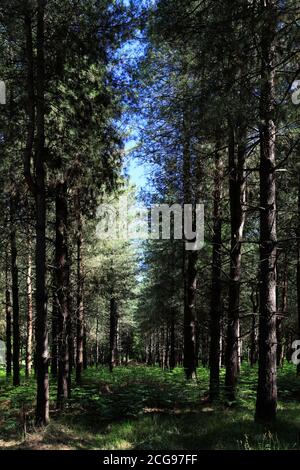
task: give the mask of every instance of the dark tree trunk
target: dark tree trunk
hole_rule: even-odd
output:
[[[298,216],[297,237],[298,237],[297,244],[297,302],[298,322],[298,338],[300,341],[300,167],[298,167]],[[297,369],[297,373],[300,377],[300,364],[298,364]]]
[[[273,0],[265,0],[262,4],[263,25],[261,46],[262,56],[262,84],[260,108],[260,211],[260,311],[259,334],[259,362],[258,385],[256,408],[256,417],[258,421],[268,422],[275,419],[277,406],[277,378],[276,355],[276,318],[277,310],[276,289],[277,275],[276,271],[277,257],[276,210],[276,186],[275,175],[276,141],[275,110],[275,72],[274,68],[275,60],[275,38],[277,26],[277,2]]]
[[[45,105],[44,101],[45,85],[44,34],[44,26],[45,0],[38,0],[37,17],[37,96],[37,138],[35,166],[36,166],[36,276],[36,326],[35,330],[36,340],[36,360],[37,382],[37,392],[36,423],[39,425],[46,425],[49,421],[49,388],[48,365],[48,340],[47,317],[46,267],[46,204],[45,171],[44,153],[45,141],[44,124],[45,116]]]
[[[211,402],[219,397],[220,373],[220,359],[221,327],[222,305],[222,282],[221,278],[222,270],[222,258],[221,254],[222,244],[222,196],[223,174],[223,164],[219,149],[217,147],[215,154],[214,200],[213,219],[213,235],[212,242],[213,246],[212,263],[212,284],[211,303],[210,326],[210,351],[209,355],[210,375],[210,387],[209,392]]]
[[[244,173],[245,153],[244,130],[238,129],[237,133],[237,157],[236,154],[236,138],[234,128],[230,127],[229,150],[229,182],[230,204],[231,236],[230,275],[229,288],[228,315],[227,347],[226,354],[226,375],[225,379],[226,395],[230,401],[235,401],[236,397],[236,387],[240,364],[240,322],[239,318],[240,314],[240,291],[242,254],[241,250],[245,219],[245,177]]]
[[[172,312],[171,314],[170,329],[170,350],[169,365],[171,370],[173,370],[174,369],[176,365],[175,348],[175,312]]]
[[[51,374],[53,378],[57,378],[58,364],[58,341],[57,334],[58,328],[57,330],[58,322],[58,307],[57,292],[58,290],[56,284],[56,274],[54,271],[53,276],[53,293],[52,308],[51,331]]]
[[[86,325],[84,320],[83,335],[83,370],[86,370],[88,366],[88,355],[87,338],[87,330]]]
[[[287,257],[285,254],[284,264],[284,268],[282,282],[281,305],[280,313],[277,314],[276,321],[276,327],[277,349],[277,367],[282,367],[284,358],[284,348],[283,339],[284,341],[283,324],[284,318],[286,317],[287,311],[287,300],[288,278],[288,264]]]
[[[69,304],[68,300],[69,290],[69,265],[68,252],[67,229],[67,219],[68,215],[67,206],[67,191],[65,183],[58,183],[56,190],[56,228],[55,259],[56,281],[58,306],[57,304],[58,322],[58,375],[57,398],[57,407],[63,409],[65,403],[69,395],[69,323],[70,319],[69,314]]]
[[[79,190],[78,191],[76,204],[77,220],[77,332],[76,355],[76,383],[79,384],[81,383],[82,373],[86,360],[84,360],[84,350],[86,350],[84,343],[85,332],[84,317],[83,289],[84,284],[83,261],[82,256],[83,236],[83,232],[80,195]],[[85,355],[86,358],[86,352]]]
[[[196,294],[198,273],[197,268],[198,254],[198,250],[188,251],[184,245],[184,332],[184,354],[183,363],[186,379],[190,380],[196,377],[196,324],[197,320],[196,315]],[[183,182],[184,204],[192,204],[194,198],[194,202],[198,202],[197,196],[193,198],[193,192],[191,187],[192,183],[190,146],[190,132],[188,120],[184,117],[183,130],[184,143],[183,154]]]
[[[6,255],[5,279],[6,287],[5,285],[6,292],[5,290],[6,305],[5,303],[6,315],[6,376],[9,377],[11,376],[12,368],[12,313],[11,296],[11,292],[9,276],[10,272],[9,265],[10,265],[9,260],[8,249]]]
[[[18,275],[17,254],[16,231],[15,221],[16,211],[16,205],[15,196],[11,196],[10,201],[10,222],[11,226],[10,237],[11,259],[12,294],[13,318],[13,385],[18,386],[20,385],[20,338],[19,315],[19,286]]]

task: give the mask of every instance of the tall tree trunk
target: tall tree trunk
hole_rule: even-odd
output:
[[[170,329],[170,349],[169,366],[172,371],[174,369],[176,365],[175,346],[175,312],[173,311],[171,312]]]
[[[16,215],[16,205],[15,196],[12,195],[10,198],[10,221],[11,227],[10,236],[11,258],[11,266],[12,288],[12,295],[13,317],[13,385],[18,386],[20,385],[20,337],[19,314],[19,286],[18,275],[17,254],[16,231],[15,219]]]
[[[6,301],[5,305],[6,313],[6,376],[10,378],[12,369],[11,367],[12,363],[12,310],[11,299],[10,276],[10,265],[9,260],[8,249],[7,248],[6,255],[5,278],[5,295]]]
[[[195,306],[196,300],[197,278],[198,276],[197,267],[198,253],[196,250],[192,251],[187,251],[184,245],[184,321],[184,356],[183,363],[186,379],[189,380],[196,377],[196,310]],[[183,182],[184,204],[192,204],[193,200],[191,171],[190,138],[190,132],[188,119],[184,116],[183,129]]]
[[[277,349],[277,367],[281,367],[283,365],[284,355],[284,349],[283,340],[284,336],[283,329],[283,321],[286,316],[287,312],[287,306],[288,274],[288,265],[287,256],[285,253],[284,265],[282,279],[282,283],[281,304],[280,313],[277,314],[276,321],[276,327]]]
[[[257,349],[258,343],[258,338],[257,315],[259,307],[259,301],[258,286],[256,285],[252,287],[251,297],[252,309],[253,312],[250,339],[250,364],[252,368],[257,362],[258,358],[258,353]]]
[[[26,355],[25,374],[27,378],[30,375],[32,366],[32,351],[33,329],[33,307],[32,284],[32,269],[31,246],[31,241],[29,238],[28,243],[28,249],[29,251],[28,256],[27,279],[26,278],[27,284],[27,327],[26,350]]]
[[[277,26],[277,2],[273,0],[261,0],[263,24],[261,44],[262,60],[262,86],[260,102],[260,239],[260,311],[259,334],[259,363],[258,384],[256,408],[256,420],[266,422],[272,421],[276,417],[277,401],[276,335],[276,318],[277,310],[276,289],[277,275],[276,271],[277,257],[276,208],[276,192],[275,169],[276,149],[275,102],[275,38]]]
[[[35,164],[36,172],[36,283],[36,326],[35,330],[36,340],[36,355],[37,389],[36,422],[39,425],[46,425],[49,421],[49,388],[48,365],[48,340],[47,317],[46,267],[46,201],[44,153],[45,141],[44,123],[45,119],[45,101],[44,97],[45,87],[45,70],[44,47],[44,26],[45,0],[38,0],[37,15],[37,57],[36,61],[37,69],[37,139]]]
[[[57,293],[58,289],[56,285],[56,274],[54,271],[53,276],[53,292],[52,307],[51,330],[51,374],[53,378],[57,378],[58,362],[58,340],[57,336],[58,330],[57,328],[58,324],[58,306]]]
[[[77,230],[77,300],[77,332],[76,355],[76,383],[79,384],[81,383],[82,372],[84,367],[84,338],[85,334],[84,331],[85,327],[84,322],[84,314],[83,291],[84,284],[83,261],[82,257],[83,235],[82,214],[81,209],[80,193],[78,189],[76,204]]]
[[[234,129],[230,124],[229,153],[229,182],[230,204],[231,236],[230,275],[229,288],[228,315],[227,347],[226,354],[226,374],[225,378],[226,394],[230,401],[235,401],[236,397],[236,387],[240,364],[239,344],[240,338],[240,286],[241,282],[242,242],[245,220],[245,197],[246,191],[244,170],[245,156],[245,131],[240,129],[237,132],[237,156],[236,153],[236,138]]]
[[[110,301],[110,343],[109,366],[110,370],[112,373],[114,367],[118,364],[118,312],[116,299],[113,296]]]
[[[298,171],[298,218],[297,235],[298,239],[297,240],[297,301],[298,323],[298,338],[300,341],[300,166],[299,164]],[[298,364],[297,369],[297,373],[300,377],[300,364]]]
[[[223,174],[223,166],[222,157],[219,150],[219,143],[217,139],[215,158],[214,197],[213,222],[213,235],[212,242],[213,246],[212,263],[212,284],[211,303],[210,326],[210,351],[209,355],[210,375],[210,386],[209,393],[211,402],[219,397],[220,373],[220,363],[221,327],[222,303],[222,282],[221,278],[222,270],[222,258],[221,254],[222,244],[222,196]]]
[[[68,215],[67,206],[67,191],[65,183],[58,183],[56,189],[56,238],[55,249],[56,253],[55,257],[56,281],[56,285],[58,290],[57,294],[58,332],[58,375],[57,398],[57,407],[62,410],[69,394],[69,334],[69,303],[68,299],[69,289],[69,265],[68,252],[67,229],[67,219]]]

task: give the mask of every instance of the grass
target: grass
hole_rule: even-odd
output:
[[[3,371],[0,371],[0,449],[91,449],[127,450],[134,449],[159,450],[200,450],[204,449],[259,450],[300,449],[300,380],[296,375],[294,366],[288,364],[279,371],[278,385],[279,391],[278,419],[269,429],[253,422],[254,412],[257,370],[244,365],[240,380],[238,401],[232,406],[225,405],[223,400],[212,406],[207,402],[208,378],[208,370],[203,368],[198,370],[198,383],[187,383],[183,377],[183,371],[178,368],[172,372],[162,371],[158,368],[138,366],[116,368],[111,375],[106,368],[91,368],[84,373],[82,387],[73,387],[72,395],[63,414],[58,414],[55,408],[55,384],[51,382],[51,424],[43,430],[35,430],[33,421],[34,413],[35,382],[33,378],[26,380],[23,376],[21,387],[15,388],[6,379]]]

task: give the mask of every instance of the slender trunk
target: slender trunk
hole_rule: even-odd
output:
[[[170,334],[170,350],[169,365],[171,370],[173,370],[174,369],[176,365],[175,348],[175,313],[174,310],[171,314]]]
[[[44,149],[45,145],[44,123],[45,119],[45,104],[44,100],[45,80],[44,39],[44,26],[45,0],[38,0],[37,17],[37,58],[36,62],[37,66],[37,139],[35,164],[36,168],[36,267],[36,325],[35,329],[36,341],[36,355],[37,389],[36,422],[39,425],[46,425],[49,421],[49,388],[48,365],[48,340],[47,317],[46,267],[46,200],[45,177]]]
[[[230,275],[229,290],[228,313],[227,347],[226,354],[226,375],[225,379],[226,395],[230,401],[235,401],[236,397],[236,388],[240,365],[240,322],[239,318],[240,314],[240,290],[241,276],[242,248],[241,242],[243,235],[245,220],[245,212],[244,208],[246,191],[244,170],[245,154],[244,131],[239,129],[238,134],[237,157],[236,154],[236,148],[234,127],[230,126],[229,151],[229,182],[230,204],[231,236]]]
[[[111,373],[113,369],[118,363],[118,313],[116,300],[113,296],[110,301],[110,343],[109,366]]]
[[[184,305],[184,358],[183,363],[186,379],[190,380],[196,377],[196,310],[195,306],[196,300],[197,278],[198,276],[197,267],[198,253],[196,250],[192,251],[187,251],[185,245],[184,247]],[[192,204],[192,195],[191,184],[192,186],[191,169],[190,140],[190,135],[189,124],[186,118],[184,118],[183,129],[184,142],[183,155],[183,169],[184,201],[185,204]]]
[[[275,419],[277,406],[277,378],[276,355],[276,320],[277,308],[276,289],[277,275],[276,271],[277,257],[276,208],[276,191],[275,170],[276,148],[276,128],[274,119],[275,115],[275,72],[274,68],[275,58],[275,39],[277,24],[277,2],[273,0],[265,0],[261,2],[264,21],[263,25],[261,46],[262,56],[262,84],[260,108],[260,245],[260,311],[259,334],[259,367],[256,412],[257,421],[269,422]]]
[[[32,367],[32,352],[33,330],[33,306],[32,283],[32,269],[31,246],[31,242],[29,239],[28,244],[28,249],[29,251],[28,256],[27,279],[27,327],[26,350],[26,360],[25,373],[26,377],[29,377]]]
[[[15,219],[16,205],[15,196],[11,196],[10,201],[10,219],[11,227],[10,236],[11,258],[11,266],[12,288],[12,295],[13,317],[13,385],[18,386],[20,385],[20,337],[19,314],[19,285],[18,276],[17,253],[16,232]]]
[[[221,352],[220,348],[221,340],[221,326],[222,304],[222,282],[221,278],[222,272],[222,258],[221,254],[222,244],[222,196],[223,174],[223,164],[221,155],[218,147],[215,153],[215,166],[214,189],[213,235],[212,244],[213,244],[212,265],[212,282],[211,305],[210,328],[210,351],[209,355],[210,373],[210,386],[209,393],[211,402],[219,397],[220,373],[220,356]],[[217,141],[217,147],[219,146]]]
[[[56,232],[55,253],[56,285],[58,290],[57,293],[58,333],[58,375],[57,398],[57,407],[63,409],[65,402],[68,398],[69,384],[69,304],[68,300],[69,288],[69,264],[68,253],[67,230],[67,195],[65,183],[58,183],[56,190]]]
[[[287,257],[285,254],[284,265],[284,269],[283,274],[282,285],[281,304],[280,313],[277,314],[276,321],[276,327],[277,349],[277,367],[281,367],[283,364],[284,355],[283,342],[284,335],[283,332],[283,321],[287,313],[287,300],[288,278],[288,264]]]
[[[9,262],[8,249],[6,255],[5,279],[6,286],[5,287],[5,292],[6,302],[5,306],[6,312],[6,376],[9,377],[11,376],[12,368],[12,316],[11,293],[9,275],[10,271],[9,266]]]
[[[76,383],[80,385],[82,378],[82,372],[84,368],[84,348],[84,339],[85,335],[84,318],[83,290],[84,277],[83,270],[82,250],[83,242],[83,235],[82,230],[83,230],[81,209],[80,196],[79,190],[78,189],[76,205],[77,219],[77,332],[76,355]]]
[[[258,335],[257,320],[257,316],[259,305],[258,290],[256,285],[254,289],[254,287],[252,288],[251,297],[252,309],[253,313],[252,320],[250,340],[250,366],[252,367],[257,363],[258,357],[258,353],[257,349],[258,343]]]
[[[58,340],[57,336],[58,314],[58,307],[57,292],[58,290],[56,284],[56,274],[54,271],[53,280],[53,293],[52,308],[51,331],[51,374],[53,378],[57,378],[58,362]]]
[[[84,321],[83,334],[83,370],[86,370],[88,366],[88,355],[87,338],[87,331],[86,324]]]
[[[298,168],[298,217],[297,238],[298,236],[297,245],[297,301],[298,323],[298,338],[300,341],[300,165]],[[298,364],[297,369],[297,373],[300,377],[300,364]]]
[[[98,367],[99,361],[99,326],[98,311],[97,311],[96,328],[96,351],[95,357],[96,367]]]

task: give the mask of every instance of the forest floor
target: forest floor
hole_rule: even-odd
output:
[[[111,375],[106,368],[89,368],[84,374],[82,387],[73,387],[72,396],[62,414],[55,411],[55,383],[51,384],[51,424],[43,430],[36,430],[33,423],[34,411],[35,382],[33,377],[28,380],[22,377],[22,386],[15,388],[5,378],[4,371],[0,371],[0,449],[70,450],[74,449],[131,450],[135,449],[158,450],[196,450],[209,449],[257,450],[300,449],[300,379],[296,377],[295,367],[288,364],[279,370],[278,384],[279,392],[278,418],[275,425],[268,429],[255,423],[253,419],[255,402],[257,370],[244,365],[241,376],[238,402],[229,406],[221,402],[212,406],[207,401],[208,379],[208,370],[202,368],[198,370],[198,383],[187,383],[183,378],[183,371],[179,368],[170,373],[153,367],[135,366],[116,368]]]

